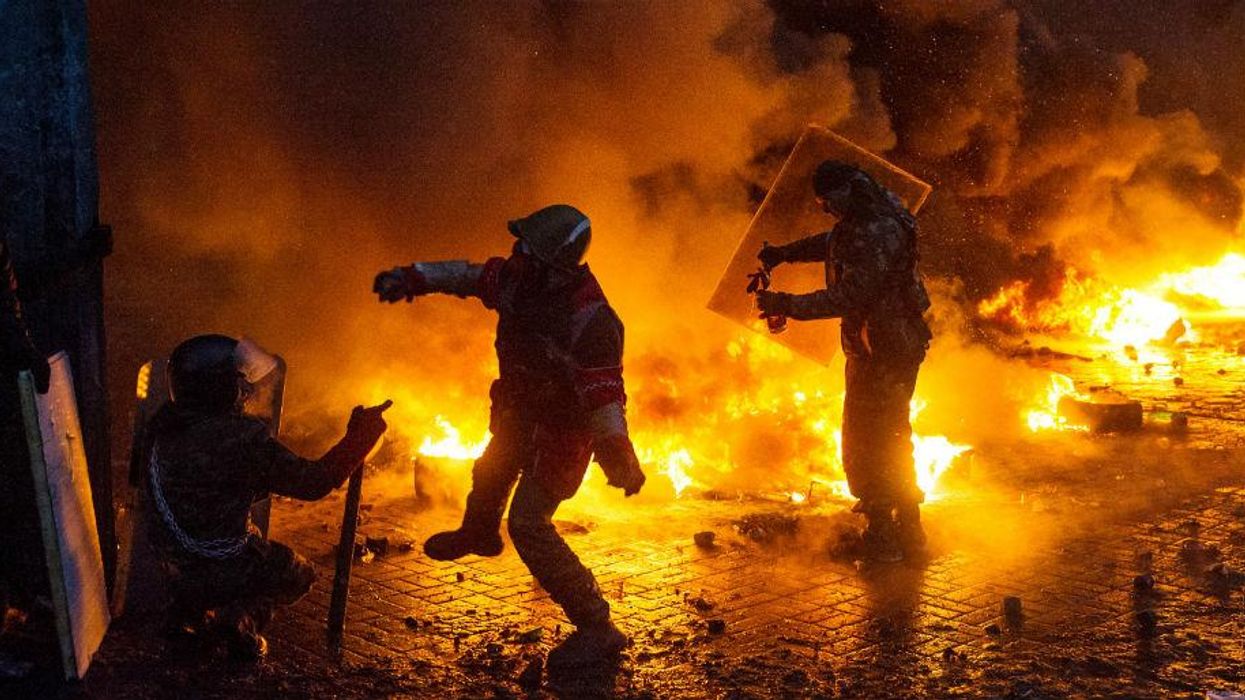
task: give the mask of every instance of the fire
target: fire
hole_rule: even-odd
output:
[[[1029,285],[1022,281],[1013,282],[978,304],[977,311],[981,316],[1026,330],[1042,332],[1063,332],[1096,339],[1117,346],[1141,347],[1154,342],[1196,341],[1198,337],[1191,321],[1215,317],[1245,317],[1245,256],[1230,252],[1213,265],[1194,267],[1181,272],[1161,274],[1149,283],[1135,288],[1120,287],[1072,268],[1067,271],[1060,294],[1054,299],[1033,300],[1028,297]]]
[[[918,485],[929,497],[935,496],[940,478],[951,466],[956,458],[971,449],[970,445],[958,444],[941,435],[923,436],[914,432],[911,438]],[[915,424],[919,416],[926,408],[928,403],[920,399],[913,399],[910,405],[910,421]]]
[[[1026,422],[1031,432],[1075,430],[1084,432],[1088,427],[1069,422],[1067,418],[1061,415],[1059,409],[1060,401],[1066,397],[1087,400],[1085,396],[1076,390],[1074,382],[1069,376],[1051,372],[1047,389],[1038,406],[1028,411],[1026,415]]]
[[[783,494],[793,504],[809,503],[813,495],[839,499],[849,497],[841,460],[841,374],[816,368],[759,335],[732,340],[723,350],[723,376],[736,376],[735,381],[723,382],[699,373],[676,377],[672,365],[660,361],[630,369],[632,434],[639,458],[651,477],[648,489],[660,497],[678,498],[692,489],[732,489]],[[477,402],[464,402],[462,417],[437,412],[413,391],[405,393],[402,413],[390,422],[402,432],[414,435],[415,453],[462,477],[461,466],[481,456],[491,437],[481,418],[466,414]],[[911,438],[919,486],[930,496],[937,494],[939,479],[969,447],[941,435],[914,433]],[[918,399],[911,403],[910,416],[916,423],[928,408],[928,402]],[[690,408],[685,415],[659,416],[673,402]],[[604,490],[604,479],[585,478],[586,491]]]
[[[461,431],[442,415],[438,414],[433,419],[435,425],[440,433],[440,437],[425,436],[417,450],[418,454],[422,456],[460,460],[474,460],[482,455],[491,437],[490,433],[486,431],[482,438],[472,441],[467,441],[463,439]]]

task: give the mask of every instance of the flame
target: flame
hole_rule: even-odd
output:
[[[1198,336],[1191,320],[1219,317],[1245,318],[1245,256],[1230,252],[1213,265],[1193,267],[1181,272],[1160,274],[1149,283],[1135,288],[1120,287],[1070,268],[1067,272],[1059,295],[1052,299],[1031,300],[1029,284],[1021,280],[1011,283],[978,304],[977,311],[983,317],[1025,330],[1045,332],[1065,332],[1096,339],[1118,346],[1141,346],[1159,341],[1196,341]]]
[[[460,430],[442,415],[438,414],[433,419],[435,425],[440,433],[440,437],[425,436],[417,450],[418,454],[422,456],[468,461],[478,459],[483,453],[491,437],[491,433],[485,431],[484,437],[474,441],[465,441]]]
[[[1050,373],[1046,390],[1036,407],[1028,411],[1025,417],[1029,430],[1033,432],[1074,430],[1085,431],[1089,427],[1072,423],[1064,416],[1059,413],[1059,402],[1067,396],[1081,400],[1089,400],[1085,396],[1076,390],[1074,382],[1070,377],[1057,373]]]

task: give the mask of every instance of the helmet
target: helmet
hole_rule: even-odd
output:
[[[508,230],[524,244],[527,250],[537,258],[552,266],[567,269],[576,267],[582,261],[591,239],[591,223],[587,216],[574,207],[563,204],[556,204],[541,209],[523,218],[509,221]]]
[[[167,368],[171,398],[175,403],[214,411],[224,411],[233,407],[239,399],[241,375],[234,356],[239,341],[224,335],[209,334],[196,336],[184,341],[176,347],[170,357]]]
[[[850,186],[854,181],[868,176],[858,168],[842,162],[833,160],[825,160],[817,167],[813,179],[813,188],[817,196],[823,196],[846,185]]]

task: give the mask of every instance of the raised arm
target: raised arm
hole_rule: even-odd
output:
[[[252,452],[248,457],[257,468],[258,490],[310,501],[322,498],[341,485],[359,466],[387,427],[381,415],[390,402],[369,408],[356,407],[352,413],[345,436],[318,460],[305,459],[295,454],[274,438],[265,436],[253,442]]]
[[[477,264],[462,260],[434,262],[421,262],[379,273],[374,280],[373,290],[383,302],[394,303],[403,299],[409,302],[415,297],[435,293],[451,294],[461,298],[480,297],[488,305],[505,259],[493,258],[482,264]]]

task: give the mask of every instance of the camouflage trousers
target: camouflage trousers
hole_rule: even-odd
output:
[[[924,497],[917,484],[911,439],[910,406],[921,361],[887,360],[849,355],[846,361],[846,385],[842,430],[842,459],[850,490],[865,509],[883,509],[922,502]]]
[[[532,473],[531,468],[537,457],[535,453],[534,426],[510,411],[493,415],[492,428],[494,437],[473,469],[473,484],[463,521],[464,529],[486,532],[496,532],[512,489],[515,493],[509,511],[508,530],[516,551],[531,573],[573,624],[579,628],[609,621],[610,609],[592,573],[582,563],[558,533],[551,520],[562,499],[552,494]]]
[[[315,579],[315,570],[311,563],[283,544],[254,537],[247,549],[236,557],[219,561],[199,560],[183,563],[165,563],[169,570],[172,601],[170,616],[174,619],[199,619],[208,610],[215,610],[228,622],[245,615],[251,617],[260,629],[266,624],[276,607],[294,603],[309,591]]]

